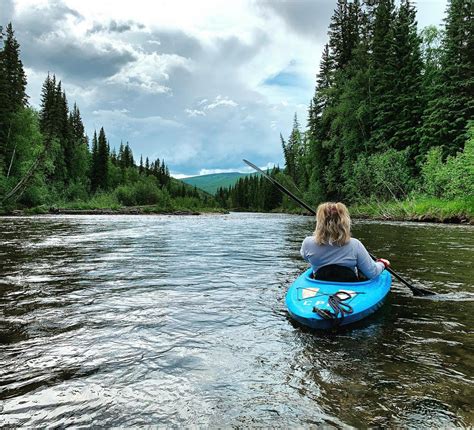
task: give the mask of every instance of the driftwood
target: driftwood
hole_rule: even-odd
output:
[[[30,167],[26,173],[23,177],[10,191],[1,198],[0,202],[2,203],[12,198],[15,194],[19,192],[19,193],[16,197],[20,197],[25,190],[24,186],[25,187],[35,172],[40,163],[42,162],[46,153],[46,148],[37,158]]]

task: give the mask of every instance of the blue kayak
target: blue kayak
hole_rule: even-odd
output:
[[[371,280],[360,282],[330,282],[311,279],[313,269],[309,268],[293,282],[286,295],[286,303],[290,316],[299,323],[315,329],[328,329],[339,326],[350,324],[369,316],[381,307],[391,287],[391,277],[388,271],[384,271],[377,277]]]

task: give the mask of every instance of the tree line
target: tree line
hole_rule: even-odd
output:
[[[309,103],[307,127],[303,132],[295,114],[291,135],[286,139],[280,136],[285,162],[284,171],[275,173],[283,180],[291,183],[300,196],[313,203],[329,200],[340,200],[350,203],[404,199],[410,196],[429,196],[444,199],[461,198],[474,195],[474,127],[472,123],[474,110],[474,3],[470,0],[449,0],[444,28],[430,26],[417,33],[416,9],[410,0],[402,0],[397,7],[394,0],[376,0],[362,3],[358,0],[338,0],[329,27],[327,43],[324,47],[314,93]],[[218,193],[218,199],[225,199],[227,205],[246,203],[248,208],[263,208],[253,203],[252,196],[266,193],[264,183],[255,191],[255,180],[248,179]],[[240,195],[249,195],[248,201],[240,199]],[[281,204],[274,200],[271,210]]]
[[[215,199],[194,188],[171,178],[168,166],[160,159],[150,160],[141,156],[138,166],[135,160],[129,143],[121,143],[118,150],[111,146],[103,127],[94,132],[91,142],[86,134],[80,111],[76,104],[70,109],[66,93],[54,74],[47,76],[42,87],[40,110],[36,110],[29,106],[26,91],[27,79],[20,56],[20,47],[10,22],[4,31],[0,26],[0,41],[3,45],[0,50],[0,206],[5,208],[65,205],[75,202],[87,202],[93,200],[92,206],[141,205],[160,205],[163,209],[186,205],[194,207],[215,206]]]

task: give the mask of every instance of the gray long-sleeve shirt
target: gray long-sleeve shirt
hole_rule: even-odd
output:
[[[362,272],[367,278],[371,279],[376,277],[386,268],[382,262],[374,262],[371,258],[368,252],[362,243],[355,238],[351,238],[349,242],[343,246],[331,245],[318,245],[315,240],[314,236],[310,236],[305,238],[302,244],[300,252],[302,256],[312,267],[315,273],[320,267],[331,264],[335,264],[351,268],[356,272],[356,268]]]

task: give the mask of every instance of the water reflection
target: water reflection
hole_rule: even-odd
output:
[[[235,214],[222,216],[180,217],[158,216],[128,216],[0,218],[0,335],[2,424],[16,426],[132,426],[158,424],[165,426],[300,426],[327,424],[337,426],[469,426],[474,422],[468,403],[472,395],[472,335],[472,268],[462,262],[474,260],[473,227],[357,222],[353,231],[373,253],[390,258],[396,270],[424,287],[448,294],[429,299],[413,298],[408,290],[397,282],[385,306],[369,319],[336,333],[315,333],[294,325],[287,317],[283,298],[290,283],[306,266],[299,256],[300,241],[313,230],[313,218],[281,215]]]

